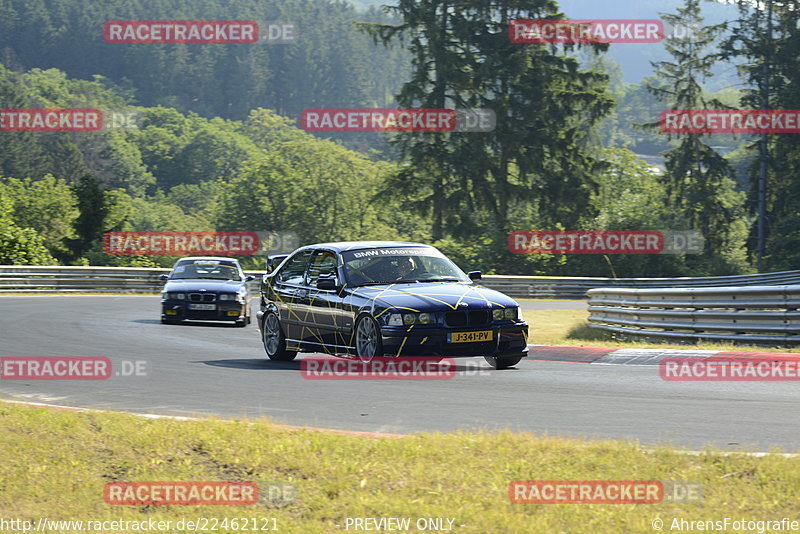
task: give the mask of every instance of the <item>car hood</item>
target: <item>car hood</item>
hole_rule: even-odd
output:
[[[500,307],[519,306],[514,300],[500,292],[477,285],[447,282],[433,282],[429,283],[392,284],[358,287],[353,289],[351,293],[373,299],[376,304],[383,307],[396,307],[413,309],[421,312],[425,311],[483,309]]]
[[[245,283],[241,281],[225,280],[214,281],[216,280],[194,279],[188,279],[186,280],[170,280],[165,284],[164,291],[173,292],[185,292],[205,290],[211,292],[237,292]]]

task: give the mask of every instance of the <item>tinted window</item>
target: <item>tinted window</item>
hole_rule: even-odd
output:
[[[296,255],[289,260],[280,272],[276,275],[278,280],[283,283],[302,284],[304,280],[305,272],[310,257],[313,251],[309,250],[308,251],[304,251]]]
[[[242,277],[238,263],[230,261],[216,260],[180,260],[176,265],[171,276],[172,279],[215,279],[241,281]]]
[[[336,256],[333,252],[327,251],[317,251],[311,261],[308,273],[308,284],[314,286],[317,280],[320,276],[327,277],[336,274]]]
[[[434,248],[426,247],[406,247],[402,248],[369,249],[343,252],[345,270],[351,285],[381,284],[434,281],[446,281],[470,283],[469,278],[451,261]]]

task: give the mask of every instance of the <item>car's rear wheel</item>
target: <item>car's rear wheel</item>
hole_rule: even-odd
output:
[[[382,341],[380,333],[380,329],[375,319],[368,315],[363,315],[358,320],[355,327],[356,332],[355,336],[356,354],[359,359],[363,362],[370,362],[376,356],[382,355]]]
[[[263,344],[269,360],[286,361],[292,361],[296,356],[298,352],[286,350],[286,344],[284,335],[278,317],[275,313],[270,313],[264,318],[264,323],[262,337]]]
[[[496,370],[501,370],[509,368],[514,366],[522,360],[522,356],[510,357],[506,357],[484,356],[485,360]]]

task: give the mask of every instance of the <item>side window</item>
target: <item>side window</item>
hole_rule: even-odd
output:
[[[309,250],[300,253],[291,258],[283,268],[276,276],[281,283],[298,284],[302,284],[304,280],[305,272],[310,257],[313,251]]]
[[[333,252],[327,251],[317,251],[312,258],[309,268],[307,280],[307,284],[313,287],[315,287],[317,280],[320,276],[327,277],[336,274],[336,256]]]

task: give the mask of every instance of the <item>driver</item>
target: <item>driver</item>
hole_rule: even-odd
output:
[[[396,280],[404,279],[415,270],[415,265],[414,260],[410,257],[400,257],[395,261],[393,266],[394,270],[394,276]]]

